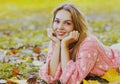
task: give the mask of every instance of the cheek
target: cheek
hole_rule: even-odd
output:
[[[52,25],[53,30],[56,30],[57,28],[55,24]]]
[[[57,29],[55,25],[53,23],[52,28],[53,30],[55,35],[56,35],[56,31]]]
[[[70,32],[74,31],[74,28],[72,28],[67,32],[71,33]]]

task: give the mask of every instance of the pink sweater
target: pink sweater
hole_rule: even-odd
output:
[[[74,63],[73,60],[70,60],[67,64],[65,69],[66,70],[62,72],[61,66],[61,62],[58,67],[58,68],[54,77],[53,77],[50,75],[48,73],[50,61],[51,60],[54,49],[54,46],[50,42],[48,55],[47,59],[46,66],[44,70],[40,70],[39,73],[41,78],[45,80],[45,81],[49,83],[48,84],[50,83],[55,84],[56,81],[59,80],[63,83],[61,84],[76,84],[77,81],[81,82],[88,74],[93,74],[99,76],[100,76],[104,75],[107,70],[111,68],[118,68],[116,67],[120,66],[120,51],[115,50],[110,48],[111,47],[105,46],[98,40],[93,36],[88,36],[81,44],[79,47],[79,48],[77,52],[76,60]],[[73,50],[70,50],[70,54],[72,51]]]

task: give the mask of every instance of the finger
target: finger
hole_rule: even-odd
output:
[[[78,31],[73,31],[73,37],[76,42],[78,39]]]
[[[77,37],[78,31],[75,31],[75,39],[77,42],[78,38]]]
[[[76,38],[76,34],[75,31],[72,31],[70,34],[70,38],[74,40],[75,42]]]
[[[77,41],[79,38],[80,33],[78,31],[77,33]]]
[[[47,31],[48,29],[47,33],[48,31],[48,36],[53,42],[57,42],[57,38],[56,38],[54,30],[51,28],[52,29],[48,28]]]
[[[47,30],[48,36],[49,38],[53,38],[54,31],[52,29],[48,28]]]
[[[74,32],[70,32],[69,36],[72,37],[73,33]]]
[[[70,34],[71,33],[66,33],[65,36],[69,36]]]
[[[72,32],[72,37],[75,38],[75,31]]]

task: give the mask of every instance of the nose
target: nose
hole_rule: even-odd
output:
[[[60,24],[59,23],[57,27],[59,28],[57,29],[64,29],[63,24],[61,23]]]

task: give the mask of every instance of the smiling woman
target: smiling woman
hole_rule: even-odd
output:
[[[64,10],[60,10],[56,15],[56,16],[53,23],[53,29],[57,38],[61,40],[62,39],[68,35],[72,30],[73,32],[73,27],[74,27],[71,17],[71,15],[68,11]]]
[[[88,26],[87,23],[86,19],[82,13],[77,7],[72,4],[68,3],[67,3],[65,4],[64,4],[55,9],[53,15],[54,15],[53,18],[52,28],[48,29],[48,36],[51,40],[49,47],[47,60],[44,68],[40,69],[40,75],[41,79],[43,79],[48,83],[55,83],[59,81],[60,82],[63,84],[80,84],[83,80],[85,78],[88,76],[103,76],[109,69],[113,68],[118,69],[120,66],[120,50],[115,49],[104,45],[94,36],[87,33]]]
[[[29,53],[29,51],[25,51],[31,49],[31,43],[34,45],[46,47],[46,45],[47,44],[43,43],[50,40],[46,37],[46,29],[49,25],[50,14],[51,9],[57,5],[69,0],[55,0],[57,1],[51,0],[0,0],[0,53],[3,52],[9,52],[6,54],[1,54],[0,59],[4,56],[12,60],[8,62],[15,63],[17,63],[16,61],[22,62],[27,62],[27,66],[31,65],[32,60],[31,58],[28,62],[24,59],[15,59],[17,60],[13,61],[16,56],[12,55],[12,59],[10,56],[11,56],[11,52],[10,51],[6,49],[11,49],[15,48],[16,49],[20,49],[19,55],[22,56],[31,56],[32,53]],[[70,1],[74,3],[77,5],[86,13],[91,27],[93,27],[93,33],[94,33],[102,40],[105,44],[110,45],[116,42],[120,42],[119,40],[120,34],[119,35],[120,29],[120,23],[119,25],[120,19],[119,20],[120,14],[120,10],[119,12],[120,6],[119,7],[120,0],[109,0],[109,2],[105,0],[80,0],[78,3],[78,0],[72,0]],[[55,18],[50,30],[55,37],[56,35],[59,39],[61,43],[62,39],[62,38],[66,38],[64,41],[70,38],[63,37],[66,32],[66,36],[67,34],[67,28],[64,32],[64,28],[61,28],[61,30],[58,30],[59,27],[56,27],[53,30],[53,25],[55,24],[58,26],[60,24],[56,24],[56,22],[56,21],[61,23],[60,16],[60,18]],[[10,69],[12,67],[5,67],[3,62],[1,63],[0,74],[0,78],[7,79],[11,78],[11,71],[5,71]],[[66,11],[66,13],[64,11],[61,16],[67,17],[63,14],[65,14],[68,12],[68,16],[70,14],[71,16],[69,17],[71,21],[63,21],[62,26],[65,25],[71,26],[71,22],[76,29],[78,27],[74,24],[79,24],[73,20],[80,20],[78,19],[73,19],[70,17],[74,18],[73,14],[76,15],[74,11],[72,14],[72,11]],[[79,47],[79,45],[74,46],[78,42],[76,42],[69,44],[69,51],[71,59],[72,59],[72,55],[74,58],[76,55],[77,46]],[[21,74],[20,78],[25,77],[28,73],[28,71],[33,72],[34,69],[36,74],[38,69],[37,67],[37,70],[33,68],[34,66],[32,67],[28,67],[24,70],[22,69],[19,71],[24,73],[23,77]],[[57,15],[62,12],[57,12],[56,10],[55,15]],[[120,47],[116,46],[113,48],[120,48]],[[80,37],[82,34],[78,32]],[[4,62],[6,62],[9,60],[5,60]],[[19,65],[20,69],[22,65]],[[65,47],[63,44],[60,48],[63,46]],[[49,47],[49,53],[50,51],[51,47],[50,49]],[[60,58],[60,63],[61,61],[61,56]],[[36,66],[36,61],[34,62]],[[75,39],[71,40],[75,41]],[[22,44],[22,46],[20,45],[18,44]],[[54,42],[52,42],[53,44],[54,45]],[[72,60],[75,61],[76,59]],[[6,65],[8,66],[8,64],[5,64]],[[44,30],[41,29],[45,28],[44,29]],[[50,33],[51,34],[49,31],[48,34]],[[54,49],[55,50],[54,46],[53,47]],[[28,63],[29,61],[30,65]],[[20,52],[23,51],[25,52]]]

